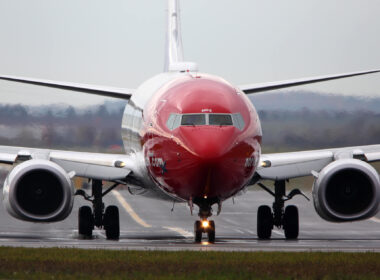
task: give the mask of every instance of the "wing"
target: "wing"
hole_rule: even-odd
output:
[[[350,158],[358,159],[368,162],[373,162],[380,161],[380,145],[370,145],[368,146],[346,147],[347,148],[330,149],[285,153],[263,154],[260,159],[260,166],[258,167],[257,174],[261,179],[278,180],[282,180],[311,175],[319,172],[328,164],[336,160]]]
[[[340,74],[331,75],[315,77],[303,78],[298,79],[275,82],[263,83],[246,85],[238,86],[242,91],[247,94],[257,93],[267,91],[280,89],[284,88],[297,86],[327,81],[345,78],[363,75],[380,72],[380,69],[371,70],[358,72],[355,72]]]
[[[13,164],[22,161],[33,159],[40,159],[49,160],[61,166],[67,173],[74,172],[75,176],[108,181],[123,180],[130,176],[132,172],[138,168],[137,160],[133,156],[117,154],[89,153],[53,150],[28,148],[18,147],[0,146],[0,163],[7,164]]]
[[[21,77],[2,75],[0,75],[0,80],[12,81],[15,82],[29,84],[53,88],[75,91],[97,95],[125,99],[129,99],[134,91],[134,90],[130,89],[110,87],[106,86],[99,86],[75,83],[54,81],[48,80]]]

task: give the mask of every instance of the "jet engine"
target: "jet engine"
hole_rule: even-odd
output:
[[[346,222],[366,219],[375,215],[378,211],[380,199],[380,184],[378,172],[372,166],[365,162],[355,159],[342,159],[333,162],[326,166],[319,174],[313,185],[313,193],[314,205],[317,212],[323,219],[334,222]]]
[[[63,220],[70,214],[73,206],[74,196],[74,188],[71,180],[66,172],[59,165],[47,160],[32,159],[24,162],[16,166],[9,174],[4,183],[3,194],[4,205],[9,213],[14,217],[22,220],[34,222],[54,222]]]

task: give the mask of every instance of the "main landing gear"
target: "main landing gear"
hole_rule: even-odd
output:
[[[304,196],[308,201],[309,199],[298,189],[294,189],[286,196],[285,180],[275,181],[275,190],[274,192],[261,183],[258,183],[259,186],[272,195],[275,199],[273,204],[272,209],[267,205],[263,205],[258,208],[257,217],[257,234],[260,239],[269,239],[271,236],[272,230],[275,225],[278,228],[283,228],[285,235],[286,239],[297,239],[299,232],[299,220],[298,209],[295,205],[290,205],[285,208],[285,202],[291,199],[296,195],[300,195]]]
[[[102,181],[98,180],[92,180],[92,196],[88,196],[83,190],[78,190],[75,195],[83,196],[85,200],[92,202],[92,209],[88,206],[83,206],[79,208],[78,217],[78,224],[79,234],[85,238],[91,238],[94,227],[101,228],[105,229],[107,239],[114,240],[118,240],[120,235],[119,216],[119,211],[117,206],[112,205],[105,208],[103,201],[103,197],[120,184],[116,183],[109,188],[104,192],[102,192]]]
[[[215,241],[215,222],[212,220],[208,220],[208,218],[212,216],[212,211],[211,204],[207,200],[203,201],[199,201],[198,205],[199,207],[199,211],[198,215],[200,218],[200,220],[194,222],[194,239],[196,243],[200,243],[202,239],[202,234],[205,233],[207,234],[209,243],[214,243]]]

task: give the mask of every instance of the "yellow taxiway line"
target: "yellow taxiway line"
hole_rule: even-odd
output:
[[[137,214],[127,202],[124,198],[118,191],[115,190],[112,192],[121,205],[127,212],[137,223],[146,228],[148,228],[152,227],[152,226],[148,224],[141,218],[137,215]]]
[[[118,191],[114,190],[112,192],[113,194],[121,205],[131,217],[131,218],[135,221],[140,225],[146,228],[151,228],[152,226],[144,221],[142,218],[140,218],[130,205],[125,199]],[[175,232],[187,238],[189,237],[193,237],[193,233],[192,233],[181,228],[175,227],[171,227],[163,226],[162,228]]]

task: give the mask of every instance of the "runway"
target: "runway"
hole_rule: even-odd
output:
[[[263,241],[257,239],[256,230],[256,215],[258,206],[262,204],[272,205],[272,199],[268,194],[262,191],[248,191],[244,195],[236,197],[233,201],[229,200],[224,203],[222,213],[218,216],[213,217],[216,224],[216,244],[208,244],[204,235],[204,242],[196,245],[193,241],[193,224],[197,216],[191,216],[189,208],[183,204],[176,204],[171,212],[174,204],[131,195],[126,191],[120,190],[112,193],[105,197],[106,205],[115,204],[120,208],[121,231],[120,241],[107,241],[104,232],[100,230],[95,230],[93,239],[89,240],[80,239],[77,229],[77,215],[79,206],[86,203],[82,198],[76,197],[72,214],[63,222],[48,224],[36,224],[19,221],[9,216],[4,207],[0,207],[0,246],[45,247],[56,247],[106,249],[153,250],[248,251],[380,251],[380,216],[365,221],[345,224],[336,224],[323,221],[315,212],[313,204],[300,197],[294,198],[291,202],[299,207],[300,217],[300,232],[299,239],[294,241],[285,240],[282,230],[274,229],[271,240]]]

